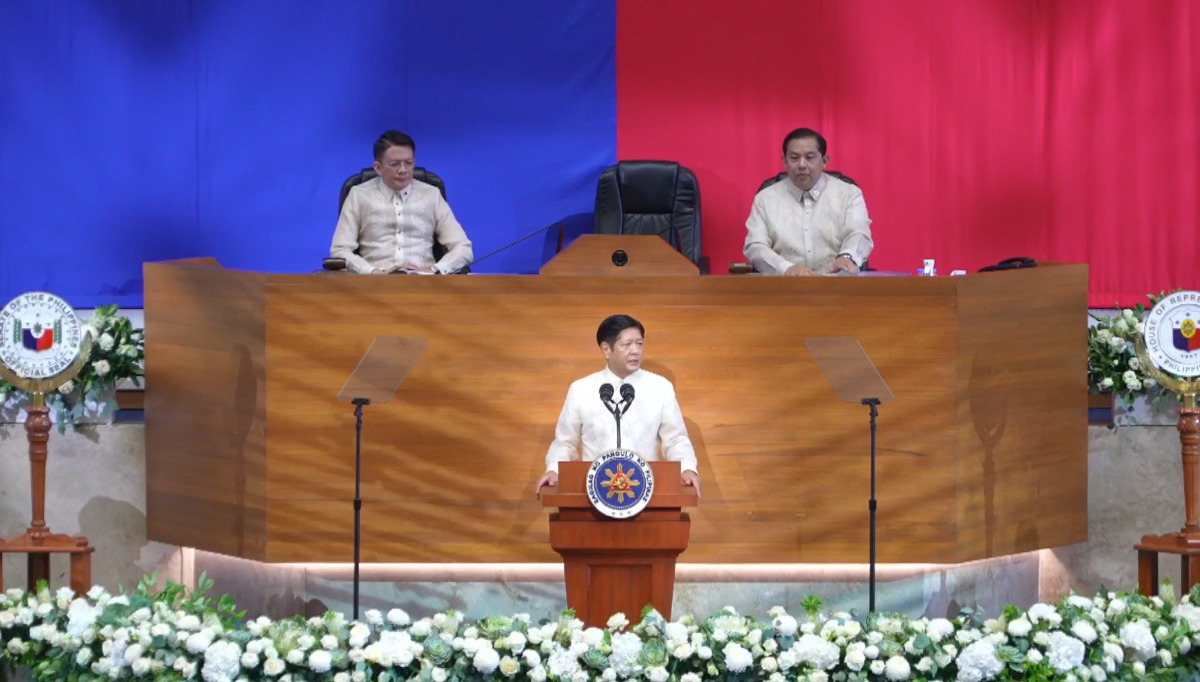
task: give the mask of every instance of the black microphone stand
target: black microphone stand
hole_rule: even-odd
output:
[[[876,494],[876,423],[880,401],[878,398],[863,398],[860,403],[869,407],[870,415],[870,432],[871,436],[870,453],[870,488],[869,511],[870,541],[869,588],[869,612],[874,613],[876,609],[876,514],[877,507]]]
[[[355,495],[353,503],[354,511],[354,520],[353,551],[354,555],[353,578],[353,619],[357,621],[359,614],[360,588],[361,513],[362,504],[361,493],[361,452],[363,413],[363,406],[370,404],[370,400],[363,398],[354,398],[351,403],[355,406],[356,428],[355,490]]]
[[[614,402],[610,409],[615,419],[617,432],[616,435],[616,449],[621,449],[621,411]]]

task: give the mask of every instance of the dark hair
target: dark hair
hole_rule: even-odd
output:
[[[825,157],[827,150],[827,146],[825,138],[820,134],[814,130],[807,128],[799,128],[790,132],[785,138],[782,145],[782,152],[786,157],[788,144],[793,140],[809,138],[816,139],[818,148],[821,155]]]
[[[390,130],[383,133],[374,144],[373,149],[374,159],[379,162],[388,148],[395,146],[409,147],[415,153],[415,142],[410,136],[402,132]]]
[[[642,336],[645,337],[645,331],[643,325],[635,319],[627,315],[617,315],[608,316],[599,326],[596,337],[597,344],[607,343],[611,346],[615,346],[618,337],[625,329],[634,328],[638,329]]]

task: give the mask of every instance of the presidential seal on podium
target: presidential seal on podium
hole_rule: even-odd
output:
[[[623,519],[635,516],[646,508],[652,496],[654,487],[654,476],[649,464],[638,454],[629,450],[615,449],[602,453],[592,464],[586,477],[586,488],[589,499],[596,510],[610,518]]]

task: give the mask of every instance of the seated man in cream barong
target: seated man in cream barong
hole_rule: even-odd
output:
[[[801,128],[788,133],[783,144],[783,159],[787,178],[764,189],[755,196],[747,227],[744,255],[758,273],[794,276],[846,273],[856,274],[873,249],[869,218],[862,192],[858,187],[824,172],[829,160],[825,139],[813,129]]]
[[[602,321],[597,332],[597,342],[607,364],[604,369],[572,383],[556,427],[555,437],[546,456],[546,472],[534,488],[539,498],[541,487],[558,485],[558,462],[571,460],[593,461],[600,455],[616,447],[617,435],[614,417],[600,398],[600,387],[607,383],[613,386],[615,395],[620,396],[622,384],[631,384],[636,392],[621,420],[621,447],[635,452],[648,461],[659,460],[660,444],[663,459],[680,462],[684,484],[695,487],[699,496],[700,486],[695,451],[690,441],[673,386],[667,379],[640,368],[644,341],[644,326],[628,315],[613,315]]]
[[[394,272],[429,274],[451,273],[471,263],[473,258],[471,243],[438,188],[413,178],[415,166],[415,143],[411,137],[398,131],[387,131],[374,143],[374,169],[378,176],[353,187],[344,202],[331,244],[330,257],[344,259],[350,271],[362,274],[388,274]],[[433,257],[434,240],[448,250],[436,263]]]

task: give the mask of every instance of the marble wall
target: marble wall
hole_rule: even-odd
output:
[[[1143,534],[1168,532],[1182,525],[1183,511],[1178,436],[1173,426],[1110,427],[1092,426],[1089,432],[1089,542],[993,561],[892,571],[879,580],[878,607],[918,615],[952,615],[961,606],[981,606],[990,613],[1009,602],[1024,606],[1074,590],[1087,594],[1102,586],[1131,589],[1136,585],[1136,558],[1132,547]],[[279,616],[335,608],[349,611],[351,584],[345,567],[268,566],[147,541],[144,500],[144,429],[140,423],[88,427],[52,437],[48,473],[48,522],[54,532],[85,533],[96,548],[93,580],[110,588],[133,585],[146,573],[159,570],[160,578],[189,582],[203,570],[215,579],[217,593],[233,593],[250,611]],[[509,570],[484,579],[470,576],[444,580],[401,578],[381,566],[368,572],[362,591],[364,608],[401,604],[415,614],[453,607],[471,615],[495,612],[554,613],[566,604],[560,570],[544,566]],[[866,586],[861,565],[836,572],[780,570],[779,575],[724,575],[681,569],[674,608],[678,612],[706,613],[729,604],[751,613],[762,613],[777,603],[796,610],[802,597],[815,593],[834,608],[866,607]],[[29,469],[23,426],[0,424],[0,537],[22,532],[29,521]],[[23,556],[4,557],[5,585],[25,584]],[[55,584],[67,583],[67,560],[52,563]],[[1178,561],[1163,557],[1161,574],[1178,580]]]

